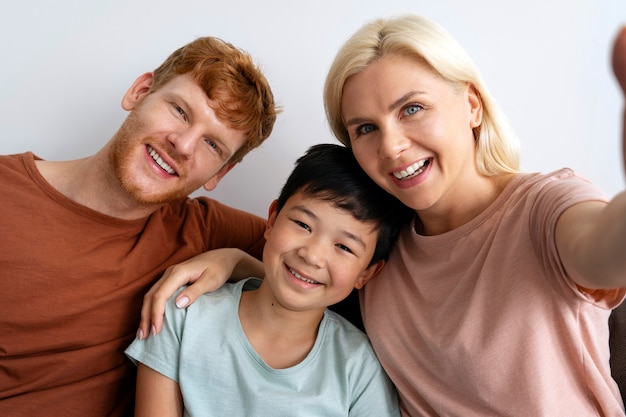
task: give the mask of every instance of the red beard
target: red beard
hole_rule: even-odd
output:
[[[143,124],[136,112],[132,111],[113,138],[109,157],[112,169],[121,187],[133,200],[142,205],[160,205],[185,198],[192,192],[201,187],[203,183],[197,184],[185,184],[184,174],[179,173],[177,180],[178,187],[158,192],[150,192],[144,189],[141,184],[136,182],[132,169],[137,147],[141,146],[145,153],[147,144],[157,142],[151,136],[141,137],[137,136],[137,132],[143,131]],[[168,156],[179,163],[180,158],[173,149]]]

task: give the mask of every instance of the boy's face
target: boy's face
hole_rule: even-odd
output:
[[[267,240],[264,248],[263,259],[266,274],[263,285],[269,285],[276,300],[288,309],[300,311],[323,308],[336,303],[348,296],[354,287],[360,288],[377,272],[384,262],[382,261],[368,268],[374,252],[378,235],[372,224],[358,221],[348,212],[335,207],[330,202],[311,197],[299,192],[289,198],[279,213],[276,212],[276,201],[271,207],[265,236]]]
[[[208,190],[215,188],[220,180],[234,165],[226,162],[247,141],[245,132],[231,128],[217,117],[207,96],[189,75],[178,76],[151,93],[152,73],[146,73],[137,79],[125,95],[122,104],[125,109],[131,112],[111,142],[111,159],[114,170],[124,189],[136,200],[145,204],[160,204],[183,197],[203,186]]]

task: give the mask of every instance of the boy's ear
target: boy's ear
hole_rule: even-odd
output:
[[[361,276],[357,280],[355,287],[356,289],[360,289],[370,280],[374,277],[381,271],[385,264],[385,260],[381,260],[372,265],[362,272]]]
[[[267,239],[272,228],[275,223],[278,213],[278,201],[276,198],[270,205],[268,212],[268,218],[265,231],[264,234],[265,239]]]
[[[129,111],[136,107],[139,102],[147,95],[150,90],[154,81],[154,74],[150,71],[139,76],[133,83],[122,98],[122,108],[127,111]]]

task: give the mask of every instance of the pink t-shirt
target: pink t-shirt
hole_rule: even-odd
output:
[[[597,189],[567,168],[551,174],[520,174],[514,177],[494,203],[471,222],[442,235],[422,236],[415,233],[412,227],[404,231],[388,263],[379,276],[368,283],[361,295],[365,327],[381,362],[398,389],[404,416],[533,416],[624,416],[623,405],[617,386],[610,376],[607,320],[611,310],[625,298],[626,290],[584,292],[569,279],[560,262],[555,244],[554,231],[558,219],[565,209],[582,201],[606,199]]]

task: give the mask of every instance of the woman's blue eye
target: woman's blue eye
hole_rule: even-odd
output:
[[[365,134],[370,133],[375,130],[375,129],[374,125],[370,124],[368,124],[360,126],[358,130],[359,134]]]
[[[406,106],[405,113],[408,115],[412,115],[418,112],[421,108],[420,106],[416,105],[412,105],[407,107]]]

